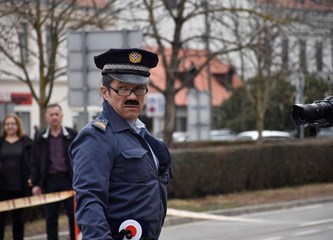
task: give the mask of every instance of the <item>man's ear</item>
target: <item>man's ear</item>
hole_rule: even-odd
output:
[[[101,96],[102,96],[104,100],[108,100],[109,98],[108,90],[105,86],[101,86],[100,89]]]

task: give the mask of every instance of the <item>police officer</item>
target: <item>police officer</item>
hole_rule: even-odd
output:
[[[70,152],[74,175],[73,186],[76,193],[76,219],[84,240],[92,239],[96,240],[117,239],[151,240],[158,239],[166,215],[167,205],[167,198],[166,185],[173,176],[171,166],[171,157],[166,145],[152,136],[138,117],[144,105],[144,97],[148,91],[147,84],[149,83],[150,69],[156,66],[158,62],[157,54],[141,49],[111,49],[106,52],[94,57],[95,65],[102,70],[102,79],[103,83],[99,90],[104,100],[102,112],[96,119],[85,126],[71,145]]]

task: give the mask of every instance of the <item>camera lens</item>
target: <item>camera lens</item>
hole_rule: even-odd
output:
[[[298,105],[293,105],[292,108],[292,117],[296,124],[298,125],[302,125],[306,123],[305,116],[305,112],[304,107],[300,104],[296,104]]]
[[[324,119],[329,119],[332,113],[331,107],[330,103],[329,103],[325,101],[318,101],[311,104],[304,104],[306,105],[300,104],[296,104],[292,106],[292,117],[296,124],[298,125],[302,125],[308,123],[313,123],[317,120]]]

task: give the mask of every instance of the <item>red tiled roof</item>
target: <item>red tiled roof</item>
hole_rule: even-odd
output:
[[[82,6],[87,7],[105,7],[107,4],[107,0],[78,0],[77,3]]]
[[[257,5],[258,4],[264,4],[271,5],[275,7],[285,8],[298,9],[316,10],[321,11],[333,11],[333,1],[331,0],[280,0],[256,0]]]
[[[210,70],[212,74],[211,78],[212,100],[213,105],[216,106],[220,105],[223,101],[229,98],[231,94],[224,86],[220,84],[213,74],[227,74],[230,68],[230,65],[224,63],[216,57],[210,62]],[[181,63],[179,68],[179,72],[184,72],[189,70],[194,64],[197,68],[205,62],[206,58],[206,51],[204,50],[187,49],[186,51],[183,51],[179,57],[183,59]],[[157,66],[151,70],[151,81],[156,85],[162,89],[165,89],[166,85],[165,82],[166,80],[165,75],[165,71],[160,57],[160,60]],[[207,91],[209,90],[207,67],[206,67],[194,78],[194,85],[198,90]],[[176,105],[187,105],[187,98],[188,88],[185,88],[176,94],[175,99]],[[235,88],[239,87],[242,83],[240,79],[234,74],[232,77],[232,87]],[[169,48],[165,50],[167,56],[171,56],[171,49]],[[150,87],[149,92],[157,92],[154,88]],[[180,86],[179,80],[176,80],[175,86]],[[153,51],[153,49],[149,49]]]

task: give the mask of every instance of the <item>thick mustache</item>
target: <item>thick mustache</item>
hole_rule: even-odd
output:
[[[126,100],[124,104],[127,105],[139,105],[139,102],[135,100],[127,100],[127,102]]]

